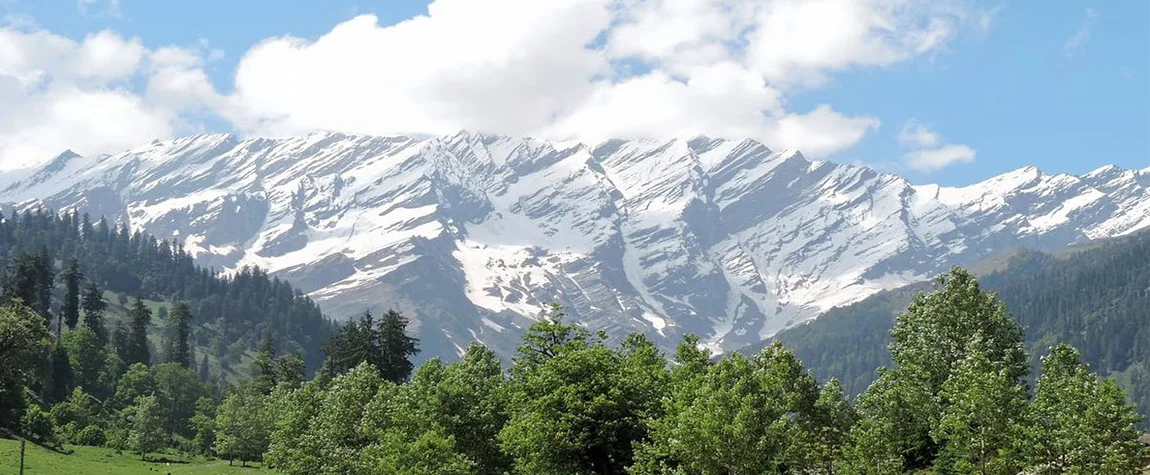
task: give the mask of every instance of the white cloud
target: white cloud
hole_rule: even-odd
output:
[[[913,119],[906,122],[900,131],[898,137],[899,142],[905,147],[920,148],[932,148],[941,145],[941,137],[925,125]]]
[[[904,158],[907,165],[914,170],[923,171],[936,171],[957,164],[975,161],[976,151],[968,146],[959,144],[952,144],[933,149],[920,150],[909,153]]]
[[[247,134],[276,136],[324,130],[366,134],[441,134],[463,129],[513,135],[529,135],[588,140],[698,134],[762,140],[774,148],[796,148],[815,158],[846,150],[880,126],[877,117],[844,115],[829,105],[797,111],[787,107],[786,94],[794,89],[818,87],[839,71],[862,67],[881,67],[942,51],[949,40],[967,24],[983,24],[985,15],[952,0],[434,0],[426,13],[393,25],[380,25],[372,14],[352,18],[312,41],[288,36],[265,39],[248,50],[239,60],[230,94],[218,93],[203,68],[223,55],[205,42],[189,47],[144,48],[138,39],[125,39],[112,32],[100,32],[78,42],[43,31],[0,29],[0,83],[16,80],[18,99],[30,107],[65,87],[76,101],[86,94],[123,99],[119,112],[154,122],[103,141],[48,134],[31,140],[32,125],[0,125],[0,160],[17,147],[25,155],[74,147],[83,153],[102,152],[173,133],[196,128],[188,118],[210,112]],[[127,78],[142,78],[143,90],[129,92]],[[40,126],[51,129],[50,113]],[[80,0],[85,8],[97,1]]]
[[[0,111],[0,169],[16,168],[41,162],[69,148],[81,153],[111,153],[158,138],[170,137],[179,123],[178,109],[154,102],[149,97],[131,90],[130,80],[143,73],[146,58],[160,54],[148,51],[137,38],[125,38],[112,31],[100,31],[77,41],[42,30],[0,28],[0,103],[5,105]]]
[[[835,111],[827,105],[820,105],[809,113],[803,114],[791,114],[780,119],[775,127],[768,134],[767,141],[777,147],[801,150],[808,157],[818,158],[838,152],[850,147],[863,138],[865,134],[879,127],[881,122],[875,117],[849,117]]]
[[[909,119],[903,126],[898,135],[898,140],[903,147],[908,150],[902,157],[903,163],[911,169],[924,172],[936,171],[953,165],[972,162],[976,157],[976,150],[966,145],[944,143],[943,137],[928,126],[914,119]]]
[[[1099,15],[1092,9],[1088,8],[1085,11],[1085,18],[1079,27],[1071,37],[1066,40],[1063,49],[1065,54],[1068,58],[1072,58],[1085,43],[1089,38],[1091,31],[1099,19]]]

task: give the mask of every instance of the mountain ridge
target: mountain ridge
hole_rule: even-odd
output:
[[[575,321],[616,336],[628,331],[645,331],[667,349],[684,333],[699,333],[713,350],[730,350],[763,338],[833,308],[928,277],[953,264],[966,264],[1017,246],[1054,249],[1076,242],[1126,234],[1150,225],[1150,172],[1103,167],[1081,176],[1048,174],[1026,167],[965,187],[914,185],[899,176],[857,166],[807,160],[799,151],[774,151],[754,140],[735,141],[702,137],[655,140],[613,140],[593,145],[463,132],[425,139],[319,133],[279,139],[241,138],[233,134],[201,135],[151,143],[119,154],[87,157],[68,153],[36,170],[0,173],[0,202],[26,208],[78,209],[128,222],[132,228],[183,241],[201,264],[227,270],[255,264],[306,289],[330,314],[345,317],[363,310],[393,307],[411,314],[431,356],[450,356],[474,338],[508,355],[518,335],[549,301],[561,302]]]

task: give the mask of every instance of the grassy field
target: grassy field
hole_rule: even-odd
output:
[[[170,464],[165,462],[141,461],[139,455],[126,453],[120,455],[110,449],[74,446],[66,447],[73,452],[70,456],[27,443],[26,450],[25,475],[59,474],[74,475],[116,475],[155,474],[188,475],[272,474],[276,472],[256,468],[259,464],[251,464],[246,468],[240,467],[238,462],[230,467],[227,461],[216,460],[190,459],[168,455],[153,454],[151,458],[165,458],[173,460]],[[14,475],[19,473],[19,459],[20,441],[0,438],[0,475]]]

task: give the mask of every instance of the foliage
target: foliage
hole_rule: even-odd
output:
[[[215,452],[222,457],[229,459],[239,459],[246,465],[246,461],[259,460],[268,448],[271,427],[267,396],[251,390],[241,390],[229,394],[218,407],[215,425]]]
[[[0,305],[0,427],[19,431],[19,424],[25,404],[24,387],[34,382],[48,357],[51,346],[50,337],[41,317],[27,307],[17,303]]]
[[[131,449],[140,454],[142,459],[146,459],[148,453],[154,452],[166,446],[166,434],[163,427],[164,423],[164,418],[159,401],[155,396],[142,396],[136,399],[136,403],[132,411],[130,435],[128,441],[128,445]]]

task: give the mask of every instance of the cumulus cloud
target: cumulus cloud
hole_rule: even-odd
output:
[[[1085,18],[1079,27],[1072,36],[1068,38],[1064,44],[1064,53],[1068,58],[1072,58],[1085,43],[1089,38],[1091,31],[1099,19],[1099,15],[1092,9],[1088,8],[1085,11]]]
[[[953,0],[434,0],[424,14],[393,25],[381,25],[374,15],[362,15],[339,24],[327,33],[310,40],[288,36],[265,39],[240,57],[229,94],[218,93],[204,71],[204,63],[221,54],[207,47],[146,49],[138,42],[106,31],[77,42],[42,31],[2,30],[34,44],[6,49],[0,35],[0,81],[15,81],[26,103],[36,103],[55,88],[124,99],[122,113],[151,118],[153,124],[130,137],[85,145],[83,139],[61,140],[52,149],[87,146],[82,152],[99,152],[123,146],[143,132],[163,136],[189,129],[187,116],[209,112],[249,135],[278,136],[324,130],[366,134],[443,134],[465,129],[494,133],[595,141],[611,138],[705,135],[759,139],[775,148],[796,148],[815,158],[846,150],[880,126],[877,117],[844,114],[825,104],[810,110],[791,110],[785,97],[793,91],[819,87],[839,71],[863,67],[884,67],[940,51],[967,24],[977,29],[986,15]],[[27,135],[27,127],[0,131],[0,154]],[[143,89],[132,92],[125,85],[127,77],[142,77]],[[36,146],[22,151],[47,149],[53,141],[37,139]],[[90,65],[63,59],[83,56]],[[45,56],[36,51],[58,51]]]
[[[911,119],[904,124],[898,135],[898,140],[903,147],[908,150],[902,157],[903,163],[908,167],[915,170],[925,172],[936,171],[953,165],[972,162],[976,157],[976,150],[966,145],[958,144],[946,144],[941,136],[927,125]]]
[[[66,149],[72,149],[80,153],[112,153],[159,138],[169,137],[182,129],[180,112],[191,107],[205,107],[206,99],[188,97],[187,92],[198,89],[208,98],[214,93],[198,66],[199,58],[193,53],[175,48],[148,50],[139,38],[126,38],[113,31],[99,31],[77,41],[25,24],[0,28],[0,102],[5,106],[0,112],[0,169],[20,168],[42,162]],[[149,87],[142,93],[132,87],[132,80],[142,76]]]

